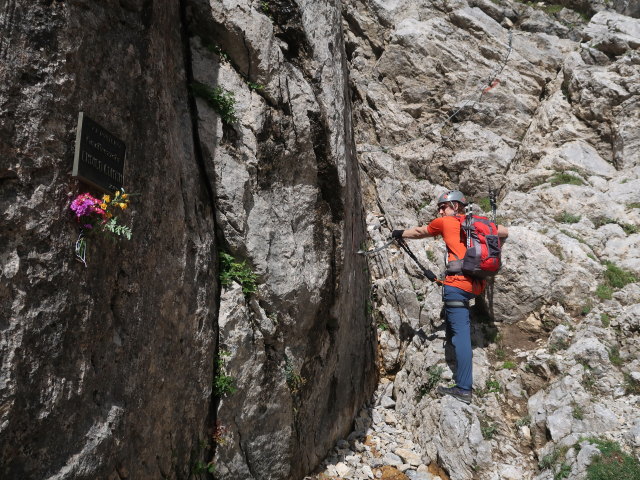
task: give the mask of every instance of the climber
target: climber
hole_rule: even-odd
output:
[[[472,355],[469,301],[482,293],[487,281],[448,271],[443,283],[443,299],[445,307],[445,319],[447,332],[454,347],[456,361],[455,386],[449,388],[440,386],[437,390],[439,394],[452,396],[468,404],[472,402]],[[430,236],[442,235],[447,248],[448,270],[455,261],[463,258],[466,251],[465,237],[461,227],[467,200],[462,192],[454,190],[441,194],[437,201],[437,209],[439,216],[424,227],[416,227],[405,230],[393,230],[392,237],[397,240],[408,239],[421,239]],[[508,228],[498,224],[498,235],[502,243],[508,237]]]

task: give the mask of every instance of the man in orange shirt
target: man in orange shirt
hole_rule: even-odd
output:
[[[438,387],[438,393],[452,396],[468,404],[472,402],[472,354],[469,301],[483,292],[487,281],[470,277],[461,273],[461,263],[466,251],[465,236],[458,217],[464,216],[464,209],[468,202],[462,192],[453,190],[442,194],[438,199],[438,212],[440,216],[424,227],[416,227],[406,230],[393,230],[392,237],[396,239],[416,239],[441,235],[446,245],[448,255],[447,274],[443,283],[443,297],[446,315],[446,327],[454,347],[456,359],[455,387]],[[498,225],[498,236],[504,239],[509,235],[506,227]]]

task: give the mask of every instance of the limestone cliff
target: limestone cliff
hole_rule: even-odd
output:
[[[10,0],[0,3],[0,206],[1,216],[0,349],[0,477],[9,479],[186,478],[207,471],[215,449],[219,478],[297,478],[316,465],[336,439],[349,430],[352,417],[374,387],[374,331],[367,320],[368,280],[365,261],[355,254],[365,234],[352,135],[340,11],[335,3],[251,2],[182,2],[127,0],[99,2]],[[90,237],[86,268],[72,255],[78,229],[68,210],[72,197],[88,189],[71,177],[77,112],[82,111],[127,143],[125,189],[138,194],[122,217],[132,225],[133,239],[111,242],[109,238]],[[218,252],[223,250],[257,274],[257,290],[244,296],[232,284],[222,289],[219,282]],[[212,386],[223,372],[218,366],[220,358],[237,391],[218,404]],[[209,106],[206,96],[213,91],[228,99],[230,117]]]
[[[322,464],[316,478],[368,479],[394,475],[412,479],[582,479],[599,454],[598,442],[613,442],[637,461],[640,445],[640,345],[638,341],[640,250],[640,10],[632,0],[561,0],[558,4],[510,0],[182,0],[178,2],[143,0],[3,0],[0,11],[0,477],[11,479],[300,479]],[[355,253],[361,248],[383,244],[393,229],[423,224],[435,216],[434,198],[445,189],[462,188],[474,201],[476,212],[488,214],[488,186],[499,190],[498,218],[510,228],[502,272],[473,307],[475,395],[472,406],[434,396],[434,385],[451,380],[455,366],[446,346],[439,289],[425,281],[408,258],[392,246],[366,258]],[[127,143],[125,189],[137,194],[121,217],[133,227],[131,241],[90,236],[86,267],[73,256],[79,229],[68,208],[73,196],[90,189],[71,177],[76,124],[80,110]],[[422,262],[440,274],[444,268],[440,242],[428,240],[410,244]],[[383,375],[374,395],[378,367]]]
[[[368,479],[383,465],[391,465],[413,479],[431,479],[426,467],[437,463],[451,479],[584,478],[597,450],[585,437],[614,441],[637,458],[640,432],[636,413],[640,381],[638,341],[632,333],[637,327],[640,203],[638,141],[640,85],[640,23],[635,2],[563,1],[562,5],[507,0],[363,1],[345,1],[346,48],[349,56],[356,137],[371,246],[381,245],[394,229],[424,224],[436,216],[435,197],[447,189],[461,189],[475,201],[475,213],[489,214],[488,188],[499,189],[498,221],[510,227],[502,271],[473,309],[474,376],[475,400],[471,408],[450,398],[437,399],[434,384],[450,381],[455,364],[446,344],[439,287],[425,281],[407,255],[392,247],[370,256],[374,305],[384,368],[388,378],[370,408],[361,411],[348,441],[327,458],[325,474]],[[444,270],[441,240],[430,239],[410,244],[422,262],[440,274]]]

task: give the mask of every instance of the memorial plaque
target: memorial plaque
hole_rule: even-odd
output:
[[[124,168],[126,148],[125,143],[113,135],[81,112],[79,112],[74,160],[72,175],[84,182],[108,193],[113,192],[122,188],[124,179]]]

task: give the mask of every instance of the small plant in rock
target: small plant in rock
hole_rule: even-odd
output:
[[[219,45],[211,43],[209,43],[205,45],[208,50],[214,53],[219,57],[221,62],[229,62],[229,57],[228,55]]]
[[[603,226],[603,225],[616,223],[617,222],[613,219],[609,217],[603,216],[597,216],[591,219],[594,224],[594,227],[597,229]]]
[[[442,366],[434,365],[427,368],[427,381],[418,387],[416,395],[416,400],[419,401],[427,394],[430,392],[440,383],[444,369]]]
[[[562,480],[568,478],[571,473],[571,467],[569,464],[563,463],[555,474],[554,476],[554,480]]]
[[[622,288],[628,284],[637,282],[638,280],[636,276],[631,272],[625,270],[612,263],[607,261],[605,264],[606,267],[605,278],[608,284],[612,287],[617,289]]]
[[[245,261],[239,262],[231,255],[221,251],[219,255],[220,261],[220,282],[223,287],[230,287],[234,281],[242,286],[242,291],[245,295],[257,292],[257,275],[253,273]]]
[[[497,430],[497,424],[488,420],[490,419],[485,418],[481,418],[480,421],[481,432],[484,439],[489,440],[493,438]]]
[[[193,474],[198,475],[206,473],[212,474],[215,473],[215,465],[212,461],[210,462],[196,461],[193,468]]]
[[[558,339],[558,340],[550,344],[549,343],[548,349],[549,353],[555,353],[559,351],[566,350],[570,345],[570,343],[566,340],[562,339]]]
[[[545,470],[550,468],[554,466],[557,460],[557,451],[555,450],[550,454],[546,455],[539,461],[538,466],[540,470]]]
[[[636,233],[640,230],[636,225],[622,222],[616,220],[611,218],[602,216],[599,216],[592,219],[592,220],[596,229],[606,224],[616,224],[620,226],[627,235],[630,235]]]
[[[301,388],[306,384],[306,379],[297,372],[296,372],[294,367],[290,359],[286,358],[285,362],[285,366],[284,370],[286,382],[292,394],[296,394],[300,392]]]
[[[487,394],[488,393],[499,393],[501,389],[501,385],[498,381],[493,379],[490,379],[486,381]]]
[[[193,82],[191,86],[193,94],[204,99],[211,108],[218,113],[225,124],[234,124],[237,120],[235,106],[236,101],[233,93],[219,86],[211,87],[205,84],[198,82]]]
[[[207,474],[213,474],[215,471],[215,465],[212,459],[210,462],[199,460],[192,464],[191,473],[201,479],[200,475]],[[205,450],[212,448],[206,440],[200,440],[197,453],[195,450],[191,453],[196,457],[203,457],[205,454]]]
[[[597,286],[596,294],[601,300],[611,299],[613,295],[613,290],[622,288],[628,284],[637,282],[638,278],[633,273],[623,269],[611,262],[607,261],[603,263],[606,267],[606,270],[604,274],[604,283]]]
[[[552,186],[555,186],[563,184],[580,185],[584,185],[584,181],[580,178],[574,175],[567,173],[561,172],[548,179]]]
[[[581,312],[580,312],[582,316],[588,315],[591,311],[593,307],[591,300],[588,300],[585,304],[581,309]]]
[[[563,446],[553,450],[553,452],[545,456],[540,460],[538,465],[541,470],[545,470],[553,467],[558,464],[559,461],[563,461],[569,448],[568,446]]]
[[[389,325],[383,319],[379,319],[376,325],[379,330],[385,331],[389,330]]]
[[[479,397],[483,397],[490,393],[500,393],[501,389],[501,384],[497,380],[493,379],[488,379],[485,383],[485,388],[479,388],[476,392]]]
[[[496,349],[496,358],[499,360],[503,360],[505,359],[507,354],[506,353],[504,349],[500,348]]]
[[[507,369],[512,370],[516,368],[516,363],[512,361],[505,361],[502,366],[502,369]]]
[[[247,84],[250,90],[255,91],[260,91],[264,89],[265,88],[262,84],[249,81],[248,80]]]
[[[568,231],[569,230],[561,229],[560,228],[560,232],[569,237],[585,245],[588,245],[584,239],[578,235]]]
[[[482,197],[484,198],[480,198],[477,202],[477,204],[483,212],[490,212],[491,210],[491,203],[489,197]]]
[[[597,379],[594,374],[592,370],[588,367],[583,374],[582,380],[582,384],[585,389],[592,392],[595,391],[596,387]]]
[[[636,380],[634,377],[627,373],[625,376],[625,391],[629,394],[640,395],[640,381]]]
[[[608,300],[612,299],[613,292],[613,288],[611,286],[604,284],[599,284],[597,288],[596,289],[596,295],[599,299],[604,300]]]
[[[572,410],[572,414],[573,418],[579,420],[583,420],[584,416],[584,411],[583,407],[577,404],[574,404]]]
[[[627,204],[627,207],[633,209],[640,209],[640,202],[635,202]]]
[[[429,261],[433,263],[436,262],[436,254],[431,250],[427,250],[426,253],[426,255]]]
[[[215,396],[220,397],[231,395],[237,391],[236,383],[235,379],[227,374],[226,369],[226,361],[230,354],[228,351],[220,350],[216,362],[215,374],[213,386],[213,392]]]
[[[554,220],[560,223],[564,223],[571,224],[577,223],[581,220],[581,216],[579,215],[575,215],[565,211],[559,214],[554,217]]]
[[[623,360],[620,356],[619,346],[614,346],[609,349],[608,354],[610,360],[613,365],[617,366],[621,366],[623,364]]]
[[[609,315],[605,313],[601,313],[600,318],[603,327],[608,328],[610,324],[610,317]]]
[[[530,425],[531,421],[531,416],[529,415],[525,415],[527,416],[522,417],[515,422],[516,427],[520,428],[521,427]]]
[[[586,439],[599,449],[601,453],[593,458],[591,463],[587,468],[587,480],[614,480],[618,479],[635,480],[640,480],[640,463],[638,459],[622,451],[620,446],[615,442],[591,437]]]
[[[618,223],[623,229],[627,235],[638,233],[640,230],[636,225],[624,223]]]

